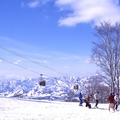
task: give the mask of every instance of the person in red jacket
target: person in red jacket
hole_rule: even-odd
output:
[[[107,100],[109,104],[108,109],[110,112],[110,108],[114,111],[116,110],[114,109],[115,103],[114,96],[111,92],[107,99]]]
[[[91,108],[90,99],[92,98],[92,94],[88,94],[90,95],[86,96],[84,100],[86,104],[85,106]]]

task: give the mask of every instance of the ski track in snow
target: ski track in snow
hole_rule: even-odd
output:
[[[82,105],[84,106],[79,106],[79,103],[73,102],[68,102],[50,101],[31,100],[26,100],[14,98],[0,98],[0,120],[113,120],[120,120],[120,107],[119,105],[118,111],[112,112],[112,109],[109,113],[108,108],[108,104],[99,104],[99,108],[97,109],[93,109],[94,104],[92,104],[92,109],[86,108],[84,104]]]

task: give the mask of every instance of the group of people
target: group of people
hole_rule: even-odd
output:
[[[84,106],[91,108],[90,99],[92,98],[92,94],[89,94],[89,95],[85,97],[84,102],[87,104]],[[97,109],[97,107],[99,100],[99,91],[98,91],[94,94],[94,98],[96,102],[95,106]],[[81,97],[83,97],[81,93],[79,93],[79,101],[80,101],[79,105],[82,106],[83,102],[83,98]]]
[[[107,99],[107,100],[109,104],[108,108],[109,112],[111,108],[113,111],[117,110],[119,103],[119,97],[118,93],[116,94],[110,93],[110,94]],[[84,98],[85,106],[89,108],[91,108],[90,99],[93,98],[95,99],[95,104],[94,108],[98,108],[99,98],[100,98],[99,93],[99,91],[97,91],[94,95],[90,94],[88,95]],[[82,106],[83,102],[83,97],[81,93],[79,93],[79,101],[80,101],[79,105]]]
[[[117,92],[117,94],[111,93],[110,94],[107,99],[107,100],[109,104],[108,110],[110,111],[111,108],[113,111],[117,110],[119,103],[119,96]]]

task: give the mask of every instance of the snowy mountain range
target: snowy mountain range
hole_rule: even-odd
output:
[[[76,97],[77,97],[78,93],[81,92],[84,94],[86,92],[85,89],[86,87],[90,86],[91,81],[93,87],[93,81],[94,79],[97,80],[95,84],[99,83],[99,84],[103,82],[100,78],[98,79],[99,76],[95,75],[95,76],[81,78],[79,77],[68,76],[58,77],[53,77],[47,78],[43,77],[42,80],[43,80],[47,83],[46,84],[45,86],[40,86],[39,83],[41,80],[41,78],[35,78],[29,79],[31,78],[15,77],[11,76],[13,77],[0,76],[0,96],[5,97],[17,97],[33,99],[39,99],[56,100],[61,100],[72,99]],[[73,89],[75,84],[78,84],[79,88],[78,90]]]

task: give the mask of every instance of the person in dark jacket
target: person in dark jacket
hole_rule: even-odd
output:
[[[79,102],[80,100],[79,106],[82,106],[83,101],[82,98],[82,94],[80,92],[79,94],[78,98],[79,96]]]
[[[108,109],[110,112],[110,108],[114,111],[115,111],[114,106],[115,106],[115,102],[113,93],[110,93],[110,94],[107,99],[107,100],[109,104]]]
[[[91,94],[87,96],[86,95],[84,102],[85,100],[86,106],[87,107],[91,108],[90,99],[92,98],[92,94]]]

